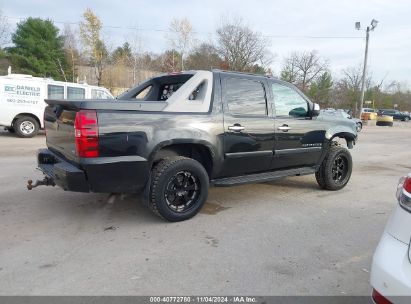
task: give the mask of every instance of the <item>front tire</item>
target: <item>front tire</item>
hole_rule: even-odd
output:
[[[37,121],[37,120],[32,117],[26,116],[21,116],[23,117],[20,117],[14,122],[13,127],[15,132],[17,136],[24,138],[28,138],[33,137],[38,133],[39,129],[39,125]]]
[[[186,220],[194,216],[200,211],[206,200],[208,195],[209,182],[209,178],[207,173],[203,166],[198,162],[189,158],[179,156],[163,159],[153,168],[149,199],[149,207],[155,214],[168,221],[175,222]]]
[[[356,127],[357,131],[357,132],[361,132],[362,128],[362,123],[358,122]]]
[[[329,151],[327,155],[323,161],[319,169],[315,174],[317,182],[321,188],[328,190],[334,191],[339,190],[345,187],[349,180],[352,172],[352,159],[348,149],[337,146],[332,146]]]
[[[406,122],[407,122],[411,119],[409,117],[405,117],[404,120]]]

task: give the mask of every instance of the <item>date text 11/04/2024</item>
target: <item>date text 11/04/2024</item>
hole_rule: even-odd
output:
[[[256,303],[257,301],[256,297],[240,296],[234,296],[230,297],[222,296],[194,296],[196,297],[184,296],[179,297],[177,296],[164,296],[162,297],[150,297],[150,303]]]

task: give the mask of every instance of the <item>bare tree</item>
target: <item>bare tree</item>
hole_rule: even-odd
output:
[[[245,24],[241,18],[236,18],[228,21],[223,21],[222,25],[217,30],[217,49],[219,53],[224,59],[228,63],[228,67],[232,70],[241,71],[248,71],[253,70],[255,65],[260,65],[265,68],[272,62],[272,55],[268,49],[270,43],[268,39],[264,37],[260,33],[253,31],[250,27]]]
[[[143,39],[139,32],[135,32],[132,36],[128,37],[128,41],[131,49],[130,64],[132,71],[132,80],[133,84],[135,84],[142,79],[140,79],[142,71],[151,69],[151,60],[146,59],[151,59],[150,56],[143,46]]]
[[[4,15],[2,10],[0,10],[0,50],[5,44],[9,43],[10,33],[10,25],[9,25],[7,17]]]
[[[285,63],[283,68],[281,72],[281,77],[285,80],[293,83],[300,87],[304,92],[307,92],[311,83],[314,81],[321,75],[328,70],[328,62],[324,60],[319,56],[317,51],[314,50],[310,52],[296,52],[292,53],[289,57],[285,59]]]
[[[193,34],[193,30],[192,26],[190,22],[187,18],[180,19],[182,20],[177,19],[173,19],[169,25],[169,29],[173,34],[168,38],[171,44],[172,48],[176,49],[180,53],[181,57],[181,70],[184,70],[184,58],[187,53],[192,46],[194,39]]]
[[[362,72],[362,67],[363,66],[359,65],[354,67],[349,67],[343,70],[342,71],[343,77],[340,82],[343,84],[349,89],[356,92],[359,92],[361,88]]]
[[[84,20],[80,24],[80,35],[82,39],[84,50],[86,54],[89,59],[90,64],[94,67],[95,71],[95,75],[97,80],[97,85],[100,85],[102,80],[103,72],[106,66],[108,59],[108,52],[105,44],[101,36],[102,23],[92,10],[87,8],[83,15]]]
[[[359,100],[361,91],[362,71],[362,67],[360,63],[359,65],[347,68],[342,71],[342,78],[336,83],[334,91],[334,97],[335,103],[342,107],[348,107],[354,110],[355,114],[357,113],[358,109],[355,109],[355,103]],[[370,92],[371,82],[371,77],[366,75],[366,97],[368,97]]]
[[[77,74],[77,67],[79,64],[79,59],[80,61],[76,37],[77,36],[69,24],[65,24],[64,27],[64,35],[63,33],[64,41],[64,48],[66,52],[67,60],[69,62],[71,75],[70,75],[73,82],[75,82],[75,81]]]

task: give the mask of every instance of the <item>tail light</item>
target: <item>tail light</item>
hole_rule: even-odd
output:
[[[377,304],[392,304],[392,302],[391,302],[377,291],[378,290],[373,289],[372,293],[372,297],[373,301]]]
[[[97,115],[95,110],[81,110],[76,113],[75,122],[75,140],[77,156],[84,158],[99,157],[99,147],[98,126]]]
[[[411,212],[411,175],[407,175],[409,176],[402,177],[399,182],[397,189],[397,198],[401,206],[406,210],[410,212]]]

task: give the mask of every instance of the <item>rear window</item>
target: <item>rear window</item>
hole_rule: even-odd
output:
[[[83,88],[73,87],[69,87],[68,85],[67,90],[67,98],[70,99],[84,99],[85,97],[85,89]]]
[[[64,99],[64,86],[52,85],[48,85],[48,99]]]
[[[161,101],[165,101],[173,95],[184,83],[184,82],[182,83],[164,84],[160,87],[160,95],[158,99]]]

